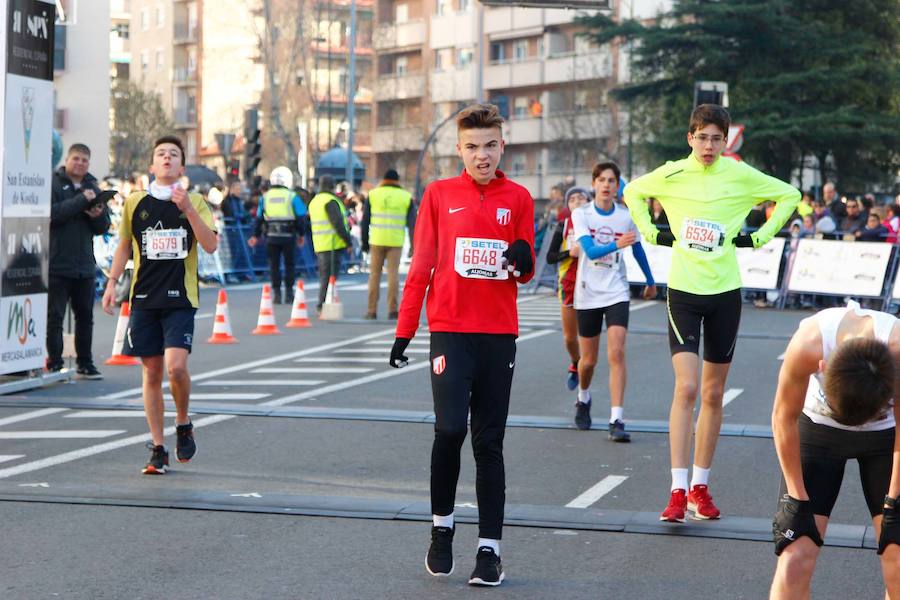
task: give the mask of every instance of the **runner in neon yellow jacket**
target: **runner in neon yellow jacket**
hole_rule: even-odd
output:
[[[687,140],[693,152],[686,158],[666,164],[626,185],[623,197],[642,236],[651,243],[673,246],[667,298],[669,337],[675,381],[669,428],[672,481],[670,501],[660,518],[664,521],[683,522],[689,509],[694,519],[717,519],[721,515],[708,490],[709,474],[722,420],[722,402],[728,372],[734,351],[741,314],[741,279],[734,247],[760,247],[769,241],[787,221],[801,198],[800,192],[788,184],[760,172],[746,164],[722,157],[731,117],[724,108],[714,105],[699,105],[692,113]],[[748,235],[739,233],[750,208],[766,200],[774,200],[777,208],[762,228]],[[660,231],[651,223],[647,198],[660,200],[672,230]],[[702,404],[697,420],[692,483],[688,486],[694,407],[699,390]],[[701,326],[703,330],[703,368],[701,377],[699,359]]]

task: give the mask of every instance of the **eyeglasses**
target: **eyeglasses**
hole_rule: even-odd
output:
[[[717,135],[709,136],[705,134],[693,135],[692,133],[692,137],[699,142],[704,145],[707,143],[711,143],[714,145],[718,145],[724,142],[724,137]]]

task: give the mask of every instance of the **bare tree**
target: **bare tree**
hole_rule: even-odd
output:
[[[158,94],[142,89],[138,84],[125,80],[118,80],[112,91],[113,126],[110,143],[112,172],[119,177],[127,177],[139,172],[145,172],[150,162],[151,146],[154,140],[173,131],[175,127],[165,110]]]

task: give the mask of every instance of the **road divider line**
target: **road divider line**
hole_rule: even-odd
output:
[[[267,367],[252,370],[251,373],[270,374],[292,374],[315,373],[323,374],[330,373],[366,373],[375,370],[369,367],[277,367]]]
[[[744,390],[741,388],[729,388],[724,392],[723,397],[723,407],[728,405],[740,395]]]
[[[0,419],[0,426],[2,426],[19,422],[38,418],[58,413],[67,410],[66,408],[45,408]]]
[[[116,440],[53,456],[0,470],[0,479],[6,478],[25,473],[66,463],[83,458],[142,442],[150,441],[151,437],[149,433],[146,433]],[[193,421],[194,429],[235,418],[233,415],[215,415]],[[173,425],[164,430],[164,435],[171,436],[175,434],[175,429]]]
[[[613,475],[609,475],[565,505],[568,508],[587,508],[595,503],[604,496],[628,479],[628,476]]]
[[[228,374],[255,368],[278,362],[286,361],[312,354],[319,355],[330,350],[350,345],[356,345],[367,340],[394,334],[394,328],[384,329],[371,333],[340,341],[317,346],[298,351],[286,353],[258,360],[197,374],[191,376],[192,382],[196,382]],[[137,387],[103,396],[101,398],[110,399],[126,398],[142,392],[142,387]],[[163,383],[163,387],[168,387],[169,383],[167,381]]]
[[[124,433],[126,430],[45,430],[43,431],[18,431],[0,432],[0,440],[45,439],[92,439],[110,437]]]

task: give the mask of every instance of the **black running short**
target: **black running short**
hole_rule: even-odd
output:
[[[858,461],[862,489],[870,513],[873,517],[882,513],[883,500],[888,491],[892,468],[892,457],[895,428],[879,431],[850,431],[815,423],[802,413],[799,420],[800,453],[804,484],[811,503],[814,514],[829,517],[838,497],[847,460],[854,459]],[[788,491],[782,477],[779,498]]]
[[[602,332],[603,321],[605,315],[607,329],[612,326],[621,326],[627,329],[630,314],[628,301],[624,301],[607,307],[587,309],[576,309],[577,319],[578,336],[589,338],[597,336]]]
[[[699,353],[701,324],[703,328],[704,360],[713,363],[727,364],[732,361],[740,322],[742,298],[740,289],[712,295],[698,295],[669,288],[667,298],[669,344],[672,355],[682,352]]]
[[[177,308],[175,309],[138,309],[132,310],[129,321],[123,353],[129,356],[142,357],[159,356],[163,355],[166,348],[174,347],[187,349],[189,353],[192,348],[196,308]]]

